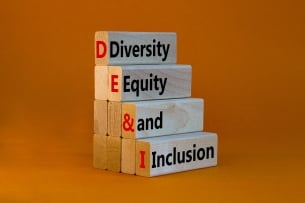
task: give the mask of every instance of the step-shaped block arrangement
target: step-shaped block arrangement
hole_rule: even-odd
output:
[[[95,65],[111,65],[134,64],[172,64],[176,63],[176,33],[164,32],[123,32],[103,31],[99,31],[95,33]]]
[[[95,33],[95,92],[94,111],[93,164],[95,168],[149,177],[213,166],[217,165],[217,135],[213,133],[203,133],[204,107],[204,100],[197,98],[190,98],[191,92],[192,66],[188,65],[182,65],[176,64],[176,33],[136,32],[112,32],[100,31]]]

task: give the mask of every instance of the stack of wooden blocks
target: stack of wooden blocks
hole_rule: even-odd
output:
[[[95,90],[94,113],[94,140],[93,161],[94,167],[112,171],[149,177],[212,166],[217,165],[217,134],[213,133],[203,132],[203,114],[204,104],[203,99],[195,98],[190,98],[191,94],[192,69],[191,65],[176,65],[177,60],[176,47],[176,33],[152,32],[112,32],[100,31],[95,33]]]

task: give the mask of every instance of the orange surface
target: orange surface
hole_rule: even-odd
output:
[[[144,3],[140,0],[122,1],[62,1],[56,0],[30,1],[2,1],[0,8],[0,96],[0,202],[147,202],[160,202],[168,200],[172,202],[305,202],[305,43],[305,0],[275,1],[266,0],[252,1],[225,0],[207,1],[169,1],[159,0]],[[193,97],[204,97],[206,103],[205,116],[205,130],[219,133],[219,166],[212,168],[153,178],[144,178],[92,169],[93,98],[94,34],[95,30],[164,31],[174,31],[178,33],[178,62],[193,64]]]

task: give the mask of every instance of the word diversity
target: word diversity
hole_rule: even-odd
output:
[[[171,64],[176,63],[176,33],[170,33],[138,32],[111,32],[101,31],[95,33],[95,65],[108,65],[137,64],[160,64],[158,63]]]
[[[199,98],[191,98],[192,66],[176,64],[176,33],[154,32],[117,32],[97,31],[95,35],[95,85],[93,153],[93,164],[95,168],[149,177],[208,167],[217,165],[217,133],[203,132],[204,108],[204,100]]]

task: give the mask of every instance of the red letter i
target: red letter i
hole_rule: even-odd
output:
[[[140,168],[145,168],[145,161],[144,157],[145,155],[145,151],[140,151],[141,160],[140,164]]]

